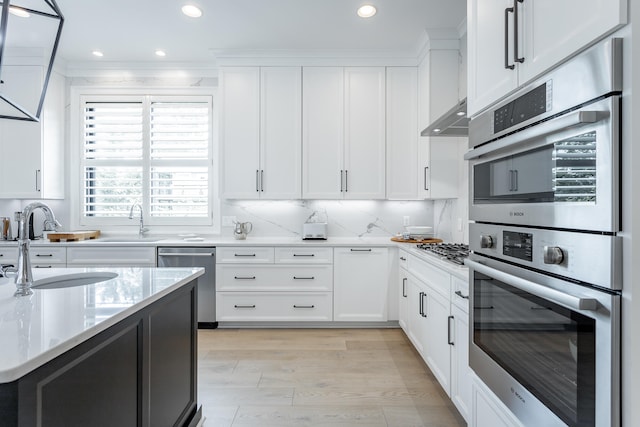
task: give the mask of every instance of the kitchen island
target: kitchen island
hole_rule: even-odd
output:
[[[3,426],[38,426],[47,427],[70,426],[196,426],[202,417],[197,404],[197,339],[196,332],[197,300],[196,283],[203,270],[198,268],[77,268],[41,270],[34,271],[34,282],[47,277],[81,272],[90,274],[107,271],[118,274],[115,278],[92,284],[51,289],[35,289],[32,296],[13,298],[15,287],[11,279],[0,278],[0,418]]]

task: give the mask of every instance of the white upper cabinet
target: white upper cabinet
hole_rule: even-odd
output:
[[[220,125],[222,149],[222,196],[228,199],[298,199],[301,195],[301,67],[224,67],[221,72],[221,116]]]
[[[559,2],[555,0],[468,0],[468,114],[473,115],[510,92],[600,39],[627,22],[627,0],[568,0]]]
[[[303,84],[303,198],[312,199],[385,199],[385,67],[304,67]]]
[[[51,76],[40,121],[36,122],[8,119],[0,119],[0,147],[4,161],[0,173],[0,198],[33,199],[64,199],[64,148],[63,143],[64,127],[64,77],[54,72]],[[39,101],[41,83],[44,77],[44,68],[40,65],[4,65],[1,78],[5,81],[12,80],[12,86],[21,90],[13,99],[20,103],[24,100],[24,105],[28,106],[32,112],[36,110],[35,100]],[[8,112],[4,107],[1,112]]]
[[[387,199],[410,200],[420,198],[419,191],[419,185],[420,181],[418,159],[418,115],[417,110],[418,104],[417,67],[387,67],[387,76],[386,122],[387,146]]]
[[[431,50],[418,67],[419,111],[419,130],[426,128],[429,124],[458,103],[458,81],[459,51],[453,49]],[[461,139],[453,137],[419,137],[417,158],[418,162],[418,197],[422,199],[445,199],[458,197],[458,176],[459,164],[462,160],[458,148]]]

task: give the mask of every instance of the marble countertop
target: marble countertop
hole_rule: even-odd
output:
[[[31,241],[30,246],[142,246],[333,246],[348,246],[359,245],[382,246],[395,246],[396,242],[391,241],[389,237],[330,237],[326,240],[303,240],[299,237],[248,237],[244,240],[236,240],[232,236],[212,235],[175,235],[169,236],[165,235],[149,236],[139,239],[134,235],[103,234],[100,238],[73,242],[51,242],[45,239]],[[0,246],[18,246],[16,241],[0,241]]]
[[[12,382],[60,355],[89,338],[94,336],[146,306],[186,284],[204,273],[203,268],[61,268],[34,271],[34,281],[47,277],[80,272],[110,271],[119,274],[116,278],[95,284],[55,289],[34,289],[34,294],[26,297],[14,297],[15,286],[12,279],[0,278],[0,358],[0,383]]]

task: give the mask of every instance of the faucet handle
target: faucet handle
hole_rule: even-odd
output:
[[[13,277],[17,276],[18,268],[13,265],[0,265],[0,276],[5,277]]]

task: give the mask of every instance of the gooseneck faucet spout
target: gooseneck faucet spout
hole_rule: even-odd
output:
[[[25,207],[22,212],[15,213],[19,223],[18,228],[18,250],[17,273],[15,280],[17,289],[13,296],[27,296],[33,294],[31,287],[33,283],[31,263],[29,253],[30,242],[28,229],[28,225],[30,217],[36,209],[42,209],[45,215],[44,228],[47,231],[52,231],[61,226],[50,207],[43,203],[39,202],[33,202]]]
[[[144,227],[144,221],[143,217],[144,217],[143,209],[141,205],[136,203],[131,206],[129,215],[129,219],[133,219],[134,211],[135,208],[138,207],[140,212],[139,223],[139,235],[140,237],[144,236],[145,233],[149,231],[149,229]]]

